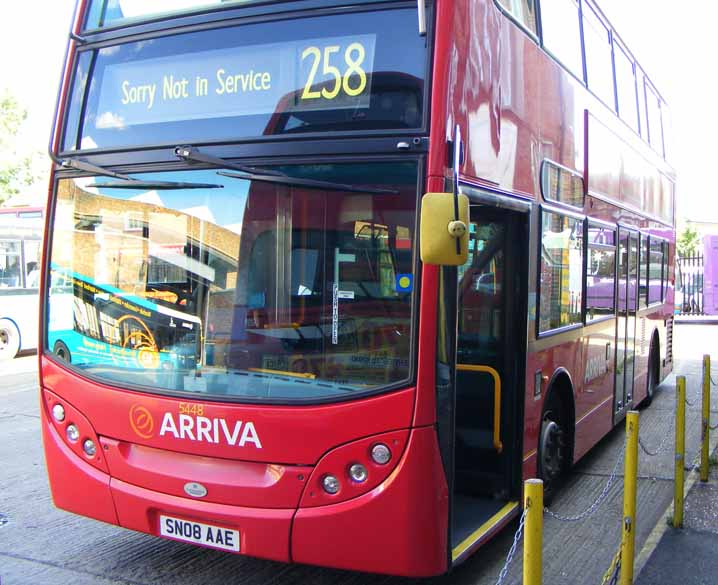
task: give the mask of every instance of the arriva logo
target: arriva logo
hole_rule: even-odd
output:
[[[214,444],[225,443],[231,446],[237,445],[239,448],[252,443],[257,450],[263,448],[253,423],[249,422],[236,421],[232,429],[224,418],[209,418],[202,416],[195,417],[185,414],[179,414],[176,421],[172,412],[165,412],[159,434],[160,436],[171,435],[178,439],[185,439],[198,442],[205,442]]]
[[[142,438],[147,439],[151,438],[154,430],[154,420],[148,409],[140,405],[135,405],[130,408],[129,415],[130,423],[131,427],[136,434]]]

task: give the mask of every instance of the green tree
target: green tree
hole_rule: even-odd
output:
[[[33,184],[39,177],[33,169],[33,160],[39,153],[33,150],[19,146],[17,139],[23,124],[27,117],[27,112],[7,89],[0,94],[0,205],[11,196],[20,192],[22,188]]]
[[[697,231],[689,226],[687,226],[679,236],[677,242],[677,247],[678,255],[681,257],[693,256],[697,253],[700,245],[701,244],[700,237]]]

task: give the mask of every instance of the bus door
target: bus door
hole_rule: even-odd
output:
[[[618,312],[616,336],[616,362],[615,369],[614,422],[620,420],[631,405],[634,391],[635,339],[638,286],[638,234],[623,227],[619,227],[618,246],[617,279],[617,296]]]
[[[472,204],[470,212],[469,259],[457,272],[458,284],[454,467],[452,507],[452,556],[454,561],[488,537],[502,524],[497,518],[509,519],[518,508],[521,476],[520,457],[525,359],[527,282],[527,214]]]

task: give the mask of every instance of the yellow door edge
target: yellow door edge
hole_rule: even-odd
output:
[[[508,503],[470,535],[459,544],[452,549],[452,560],[454,562],[476,543],[489,533],[493,531],[497,525],[519,508],[519,502],[508,502]]]

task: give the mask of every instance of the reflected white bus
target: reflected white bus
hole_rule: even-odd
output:
[[[38,295],[44,210],[39,207],[17,207],[15,208],[0,208],[0,360],[14,358],[19,352],[37,348],[38,322]]]

